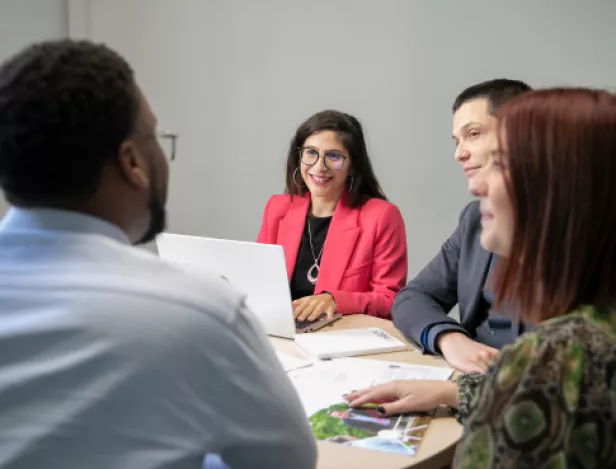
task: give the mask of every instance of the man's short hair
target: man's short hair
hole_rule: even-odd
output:
[[[0,66],[0,184],[9,202],[33,203],[61,198],[88,199],[95,193],[100,183],[102,171],[108,159],[118,154],[120,145],[133,132],[139,109],[139,97],[132,70],[125,60],[109,48],[87,41],[59,40],[34,44],[15,55]]]
[[[496,114],[497,110],[506,102],[512,98],[532,89],[529,85],[522,81],[500,78],[479,83],[469,87],[462,91],[456,98],[453,104],[452,110],[454,114],[462,105],[471,100],[483,98],[487,99],[489,103],[489,113]]]

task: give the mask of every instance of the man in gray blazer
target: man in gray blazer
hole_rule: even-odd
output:
[[[485,251],[480,244],[481,225],[478,201],[474,201],[467,205],[461,213],[457,227],[438,253],[426,267],[399,292],[392,310],[393,323],[409,339],[416,343],[424,353],[441,354],[451,366],[465,372],[476,371],[483,372],[499,348],[513,341],[522,331],[515,314],[508,314],[491,309],[495,297],[490,289],[489,274],[495,262],[495,256]],[[472,193],[473,175],[487,164],[497,141],[496,119],[495,114],[498,108],[508,100],[530,89],[528,85],[517,80],[495,79],[469,87],[459,94],[453,105],[453,139],[456,145],[455,158],[461,165],[469,181],[469,189]],[[459,307],[460,323],[447,315],[457,303]]]

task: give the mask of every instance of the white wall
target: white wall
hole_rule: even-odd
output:
[[[68,35],[68,5],[66,0],[0,0],[0,63],[30,43],[47,39],[64,37]],[[0,217],[4,214],[7,205],[2,197],[0,197]]]
[[[527,80],[534,85],[573,84],[613,87],[615,81],[616,1],[547,0],[438,2],[433,0],[120,0],[74,0],[86,9],[71,24],[71,29],[114,46],[132,62],[140,82],[158,114],[161,125],[181,134],[178,159],[173,165],[169,206],[171,230],[201,235],[251,239],[256,236],[265,199],[283,189],[283,165],[288,142],[300,121],[322,108],[336,108],[356,114],[365,125],[377,175],[391,200],[399,205],[407,222],[411,275],[429,260],[456,224],[458,212],[468,200],[464,178],[453,158],[450,105],[459,90],[481,80],[502,76]]]

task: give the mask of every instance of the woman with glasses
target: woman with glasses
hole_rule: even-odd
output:
[[[396,294],[406,282],[407,268],[406,234],[403,220],[398,208],[387,200],[375,176],[368,154],[361,124],[355,117],[338,111],[328,110],[314,115],[301,124],[291,142],[287,158],[286,181],[286,194],[272,196],[266,205],[258,241],[264,243],[279,244],[284,247],[296,321],[315,321],[325,313],[331,318],[336,313],[347,314],[362,313],[390,319],[390,311]]]
[[[526,322],[537,326],[503,349],[484,375],[476,373],[461,375],[456,382],[400,381],[355,392],[346,397],[354,408],[366,402],[382,402],[379,412],[384,416],[411,411],[427,411],[441,404],[456,408],[465,429],[453,467],[507,469],[616,468],[616,184],[616,96],[606,92],[583,89],[552,89],[526,93],[506,103],[499,111],[500,142],[495,142],[490,164],[473,177],[473,190],[480,199],[482,231],[480,241],[485,249],[500,255],[494,287],[498,304],[514,301]]]

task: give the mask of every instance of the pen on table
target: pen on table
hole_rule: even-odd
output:
[[[356,407],[358,408],[373,409],[377,409],[382,404],[374,403],[365,403]]]
[[[359,408],[373,408],[375,409],[379,407],[381,405],[377,403],[365,403],[361,405],[360,404]]]

